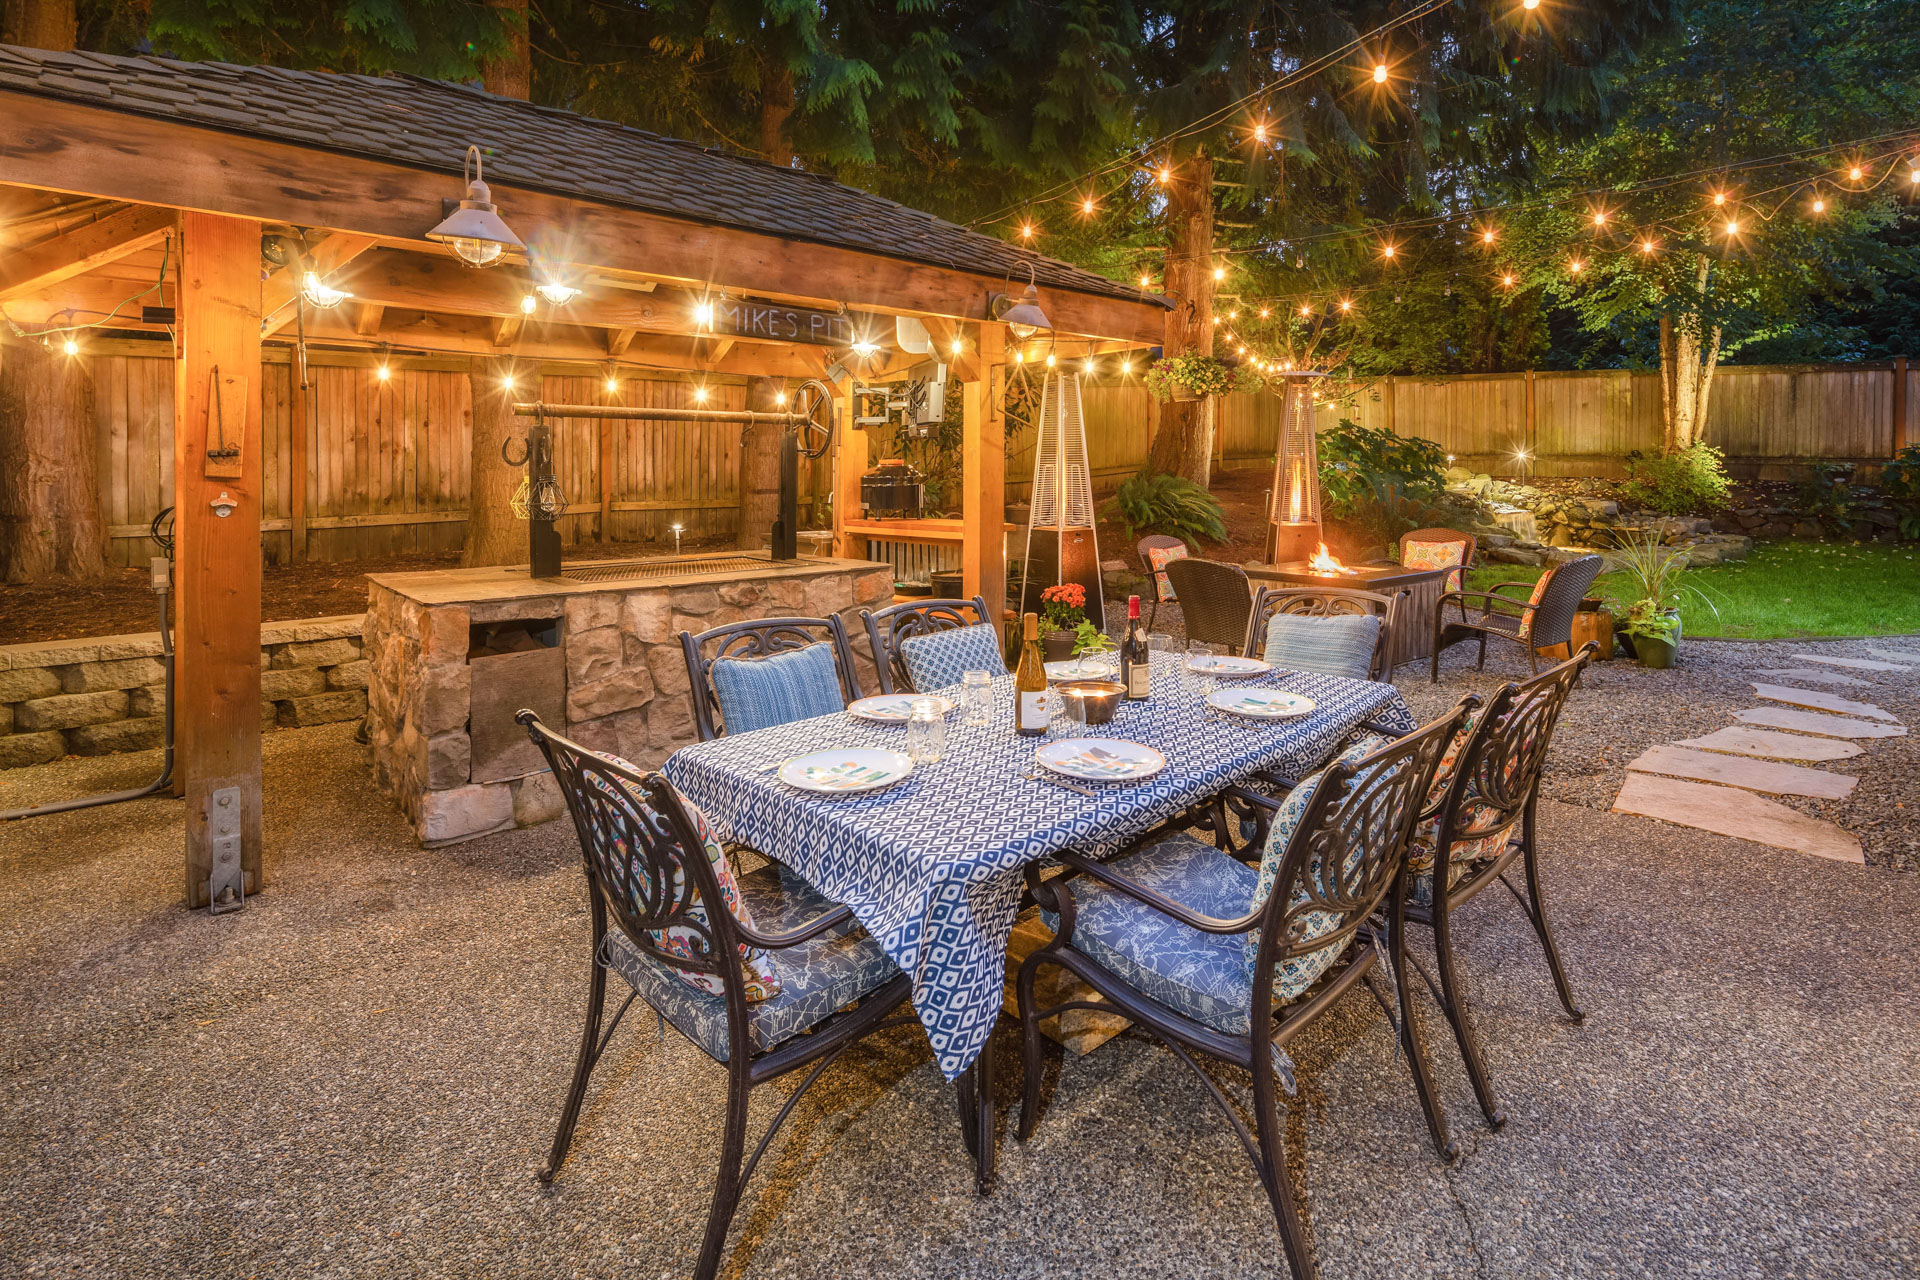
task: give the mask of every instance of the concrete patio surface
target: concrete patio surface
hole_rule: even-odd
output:
[[[266,743],[271,890],[220,919],[181,910],[180,807],[165,798],[0,827],[0,1070],[0,1274],[36,1277],[678,1277],[690,1270],[711,1184],[722,1075],[691,1046],[637,1011],[598,1072],[570,1162],[550,1191],[534,1182],[570,1067],[585,985],[587,915],[572,830],[560,823],[424,853],[372,786],[349,725],[270,734]],[[1425,1004],[1427,1039],[1463,1158],[1439,1165],[1382,1017],[1362,994],[1300,1046],[1293,1153],[1326,1277],[1887,1277],[1920,1273],[1920,879],[1881,860],[1844,865],[1604,811],[1605,801],[1542,804],[1549,897],[1587,1025],[1561,1017],[1531,933],[1506,895],[1485,894],[1462,922],[1472,994],[1509,1125],[1487,1131],[1433,1004]],[[748,1277],[1284,1277],[1268,1205],[1239,1146],[1173,1056],[1133,1034],[1048,1069],[1048,1106],[1032,1143],[1015,1142],[1003,1107],[998,1190],[975,1196],[951,1103],[918,1028],[903,1028],[850,1053],[806,1100],[747,1195],[723,1273]],[[8,777],[5,804],[139,781],[150,756],[70,760]],[[1613,775],[1643,746],[1728,723],[1686,704],[1607,757]],[[1561,797],[1607,789],[1572,753],[1599,742],[1586,730],[1563,736]],[[1019,1064],[1002,1027],[1002,1102],[1018,1088]],[[1458,680],[1430,691],[1402,676],[1416,702],[1459,696]]]

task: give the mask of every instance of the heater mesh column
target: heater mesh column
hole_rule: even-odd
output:
[[[1040,612],[1040,592],[1060,582],[1078,582],[1087,590],[1087,616],[1105,629],[1104,597],[1094,522],[1094,505],[1079,374],[1052,373],[1045,376],[1037,428],[1034,475],[1022,590],[1022,611]]]

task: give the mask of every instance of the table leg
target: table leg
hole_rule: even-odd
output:
[[[963,1140],[975,1164],[977,1188],[982,1195],[991,1193],[995,1175],[995,1105],[991,1042],[977,1059],[956,1078],[955,1083]]]

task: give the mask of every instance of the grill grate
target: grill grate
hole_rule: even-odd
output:
[[[744,555],[716,555],[696,557],[665,557],[640,560],[593,562],[565,567],[562,576],[569,581],[588,583],[652,580],[662,578],[726,574],[766,568],[771,564],[770,558]]]

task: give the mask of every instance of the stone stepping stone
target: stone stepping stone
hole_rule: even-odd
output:
[[[1865,863],[1859,840],[1836,825],[1743,790],[1669,778],[1631,771],[1613,805],[1614,811],[1650,817],[1678,825],[1844,862]]]
[[[1863,754],[1864,748],[1849,742],[1741,726],[1728,726],[1701,737],[1682,740],[1673,745],[1748,756],[1817,761],[1827,761],[1845,759]]]
[[[1869,648],[1869,653],[1877,657],[1897,662],[1910,663],[1920,667],[1920,652],[1912,651]]]
[[[1787,668],[1783,669],[1762,669],[1757,674],[1778,679],[1796,680],[1822,684],[1859,687],[1870,687],[1867,681],[1835,672],[1823,671],[1806,668]]]
[[[1796,653],[1789,656],[1795,661],[1805,661],[1858,670],[1906,673],[1916,671],[1915,667],[1875,660],[1841,657],[1830,657],[1808,653]]]
[[[1753,687],[1758,697],[1795,706],[1898,723],[1898,719],[1875,704],[1855,701],[1820,691],[1754,682]]]
[[[1733,716],[1744,723],[1792,730],[1831,737],[1856,739],[1906,736],[1908,730],[1904,727],[1781,707],[1767,707],[1732,712]]]
[[[1858,778],[1799,766],[1689,749],[1674,745],[1656,745],[1626,766],[1630,770],[1724,784],[1754,791],[1837,800],[1846,798],[1857,784]]]

